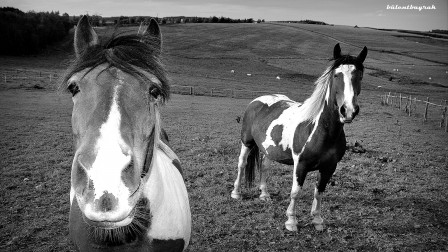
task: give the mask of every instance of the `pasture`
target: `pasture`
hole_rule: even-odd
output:
[[[414,95],[428,96],[436,100],[448,99],[448,70],[447,41],[415,36],[403,37],[401,33],[349,27],[267,23],[263,24],[195,24],[163,26],[165,64],[174,85],[186,85],[209,89],[220,88],[261,91],[268,93],[284,92],[293,99],[302,100],[311,94],[313,82],[325,69],[335,43],[340,42],[343,53],[357,53],[365,44],[369,49],[360,100],[361,112],[352,124],[345,126],[349,149],[338,167],[332,186],[328,186],[323,199],[324,232],[315,231],[309,215],[316,174],[308,175],[299,203],[299,232],[288,232],[284,227],[291,186],[292,167],[274,164],[267,184],[273,201],[267,203],[258,200],[258,188],[243,188],[243,201],[236,201],[230,198],[236,171],[239,148],[240,125],[236,121],[252,98],[241,99],[178,95],[174,94],[162,111],[162,120],[170,137],[171,145],[181,160],[189,193],[193,226],[189,251],[435,251],[448,250],[448,190],[448,136],[433,123],[423,123],[393,108],[381,106],[379,95],[387,91],[397,91]],[[68,239],[68,218],[72,140],[70,119],[72,103],[69,94],[55,92],[55,83],[29,79],[0,83],[0,199],[0,251],[73,251]],[[15,68],[62,73],[70,44],[69,39],[59,48],[34,57],[0,57],[0,70]],[[352,148],[357,141],[367,152],[355,153]],[[45,89],[32,88],[37,83]]]

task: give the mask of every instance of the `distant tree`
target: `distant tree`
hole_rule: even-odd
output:
[[[211,18],[211,22],[214,23],[218,23],[219,22],[219,18],[215,16],[214,16]]]
[[[102,18],[101,16],[97,15],[93,14],[95,15],[92,15],[88,17],[89,19],[90,24],[93,26],[100,26],[100,22]]]
[[[17,55],[34,54],[45,48],[45,47],[58,41],[65,37],[72,26],[68,14],[64,14],[60,16],[59,12],[41,12],[37,13],[32,11],[27,13],[25,13],[15,8],[8,7],[4,8],[0,8],[0,54]]]
[[[125,16],[120,16],[119,19],[119,23],[120,25],[124,25],[129,24],[129,17]]]
[[[139,24],[143,22],[145,22],[145,18],[141,16],[137,17],[135,21]]]

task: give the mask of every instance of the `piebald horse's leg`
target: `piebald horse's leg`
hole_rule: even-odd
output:
[[[260,200],[266,201],[270,201],[271,200],[270,195],[267,191],[267,178],[269,174],[269,167],[271,163],[270,159],[265,156],[267,155],[263,155],[262,164],[260,174],[260,184],[259,188],[261,191],[260,197],[259,195]]]
[[[243,169],[246,167],[247,163],[247,158],[250,152],[250,148],[246,147],[243,143],[241,149],[241,150],[239,158],[238,167],[238,172],[237,177],[234,183],[234,189],[231,194],[231,197],[235,199],[240,199],[241,197],[240,187],[241,185],[241,181],[243,173]]]
[[[333,169],[333,167],[326,167],[331,169],[323,171],[319,172],[316,185],[314,192],[314,197],[311,210],[311,214],[312,218],[313,218],[312,223],[315,227],[316,230],[321,231],[323,230],[323,219],[321,216],[321,207],[323,194],[325,190],[326,186],[330,179],[336,167],[336,165],[335,164]]]
[[[302,189],[306,175],[304,164],[298,163],[298,157],[296,157],[294,161],[294,165],[293,180],[291,192],[290,196],[291,200],[287,210],[286,213],[288,219],[285,223],[285,227],[290,231],[297,231],[297,227],[298,223],[296,213],[297,213],[296,208],[296,201],[297,201],[299,197],[299,193]]]

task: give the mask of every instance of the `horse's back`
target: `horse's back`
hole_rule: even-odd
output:
[[[298,104],[284,95],[275,94],[273,95],[267,95],[259,97],[253,100],[248,106],[245,111],[242,122],[241,140],[243,144],[247,146],[251,146],[257,142],[260,143],[266,138],[266,133],[267,129],[273,120],[277,119],[281,115],[285,109],[289,108],[293,104]]]

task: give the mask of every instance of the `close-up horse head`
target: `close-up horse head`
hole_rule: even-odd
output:
[[[357,98],[361,90],[361,81],[363,77],[364,68],[363,63],[367,55],[367,50],[366,46],[356,57],[348,55],[341,55],[341,50],[339,43],[335,45],[333,54],[334,64],[328,69],[333,71],[332,80],[332,92],[335,92],[336,98],[336,105],[338,109],[341,123],[351,123],[359,112],[359,107]]]
[[[161,126],[159,107],[169,98],[169,88],[165,71],[160,62],[161,44],[161,34],[158,24],[152,19],[148,27],[142,34],[114,36],[102,43],[99,37],[88,21],[87,17],[82,17],[76,28],[74,40],[76,58],[65,80],[68,90],[72,95],[73,104],[72,125],[75,152],[72,164],[70,200],[71,204],[70,224],[75,243],[84,243],[78,232],[87,232],[95,244],[104,244],[110,247],[143,242],[152,243],[156,240],[173,241],[174,247],[183,250],[188,243],[190,228],[190,213],[186,191],[177,157],[167,144],[167,137]],[[173,197],[170,202],[166,202],[165,197]],[[175,198],[181,199],[176,203]]]

